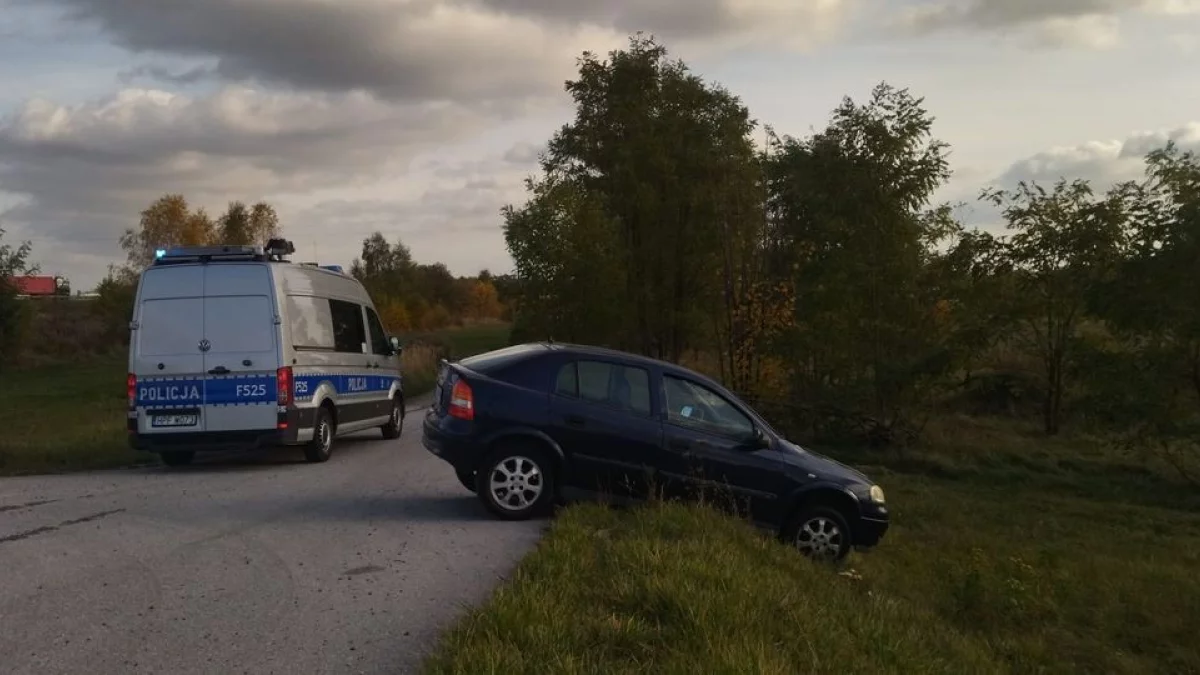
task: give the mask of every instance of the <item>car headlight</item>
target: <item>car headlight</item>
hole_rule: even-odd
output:
[[[873,502],[881,504],[885,503],[885,497],[883,489],[877,485],[873,485],[870,487],[869,494],[870,498]]]

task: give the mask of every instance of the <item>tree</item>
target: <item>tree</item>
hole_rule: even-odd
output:
[[[997,189],[984,190],[982,198],[1001,208],[1012,235],[1004,240],[1000,255],[1001,263],[1012,275],[1014,291],[999,299],[1002,312],[1020,328],[1012,335],[1039,360],[1044,389],[1043,424],[1046,434],[1059,433],[1069,368],[1073,366],[1079,345],[1078,331],[1095,288],[1113,275],[1122,257],[1128,213],[1127,186],[1120,186],[1103,198],[1096,198],[1088,181],[1059,179],[1050,191],[1035,183],[1021,182],[1013,192]]]
[[[5,230],[0,227],[0,369],[9,364],[15,359],[20,347],[21,330],[23,323],[23,305],[17,298],[17,289],[12,281],[13,277],[36,273],[37,268],[28,262],[33,248],[28,240],[15,246],[3,242]]]
[[[239,245],[263,245],[272,238],[278,237],[280,231],[278,217],[274,208],[265,202],[259,202],[248,208],[243,202],[235,201],[230,203],[225,213],[218,220],[218,233],[216,237],[217,243]]]
[[[154,259],[156,250],[170,247],[206,245],[214,242],[216,235],[216,226],[202,207],[192,212],[186,199],[180,194],[168,194],[160,198],[141,212],[138,228],[127,229],[120,238],[120,244],[127,256],[127,263],[135,270],[148,266]]]
[[[524,210],[506,210],[506,236],[520,279],[538,290],[523,289],[519,319],[559,336],[579,329],[561,321],[579,314],[574,310],[554,313],[554,306],[568,307],[582,298],[609,299],[617,305],[594,309],[596,314],[614,322],[600,333],[610,345],[677,360],[687,348],[711,345],[710,309],[722,300],[720,280],[712,271],[720,269],[721,237],[745,215],[730,202],[746,196],[755,168],[749,113],[736,97],[690,73],[682,62],[668,59],[667,50],[650,38],[632,36],[627,49],[613,51],[605,61],[586,51],[579,61],[579,77],[565,84],[577,107],[574,120],[554,135],[542,161],[544,179],[529,183],[530,202]],[[612,246],[603,258],[604,274],[585,268],[594,262],[566,234],[578,229],[590,245]],[[556,258],[550,267],[534,262],[528,255],[545,246],[522,238],[552,229]],[[574,296],[568,297],[566,287],[546,284],[549,277],[567,281]],[[530,315],[536,311],[550,312],[537,318]]]
[[[837,415],[866,413],[872,417],[872,434],[891,433],[890,429],[906,417],[925,385],[936,381],[949,369],[951,352],[938,318],[938,285],[930,273],[938,257],[935,246],[959,231],[946,206],[930,208],[933,193],[950,178],[945,144],[931,137],[933,119],[924,109],[922,100],[885,83],[878,85],[864,105],[847,98],[835,110],[828,128],[805,139],[772,137],[766,168],[769,225],[763,251],[772,276],[793,281],[795,291],[794,322],[780,348],[796,369],[794,399],[816,408],[831,408]]]

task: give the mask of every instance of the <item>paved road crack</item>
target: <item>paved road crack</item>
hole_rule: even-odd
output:
[[[100,512],[79,518],[62,521],[58,525],[40,527],[11,535],[0,537],[0,543],[6,543],[26,539],[38,535],[58,530],[64,527],[98,520],[126,510],[123,508]]]

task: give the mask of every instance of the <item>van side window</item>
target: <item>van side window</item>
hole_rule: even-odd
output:
[[[319,350],[334,350],[335,343],[330,304],[326,300],[311,296],[287,295],[286,300],[286,315],[289,320],[293,346],[298,349]]]
[[[329,299],[334,330],[335,348],[336,352],[362,354],[367,341],[363,317],[362,306],[355,303]]]
[[[387,356],[391,355],[392,349],[386,333],[378,316],[374,309],[368,307],[364,307],[366,314],[369,333],[373,353],[377,355]]]

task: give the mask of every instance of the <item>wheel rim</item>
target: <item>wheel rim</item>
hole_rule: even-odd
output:
[[[401,423],[401,410],[399,404],[394,402],[392,412],[391,420],[391,424],[396,427],[399,427]]]
[[[529,508],[539,499],[544,487],[543,475],[538,465],[532,460],[523,456],[510,456],[495,464],[490,473],[489,486],[492,497],[496,504],[509,511],[519,511]]]
[[[332,436],[329,424],[326,422],[322,421],[319,430],[319,435],[322,451],[327,452],[330,448],[332,440]]]
[[[822,516],[813,518],[806,521],[798,528],[794,542],[797,549],[806,555],[819,560],[835,560],[843,547],[844,535],[840,526],[834,520]]]

